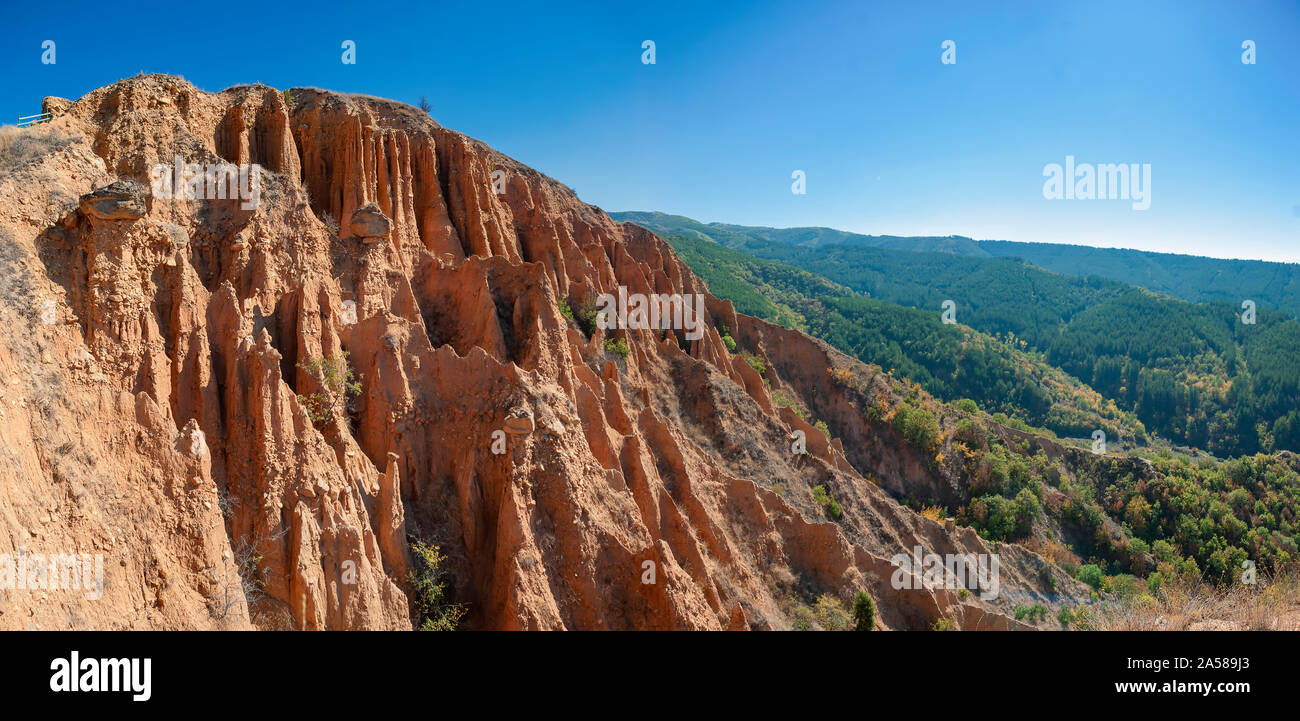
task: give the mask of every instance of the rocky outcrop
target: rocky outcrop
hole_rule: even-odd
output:
[[[80,212],[87,217],[102,220],[137,220],[147,213],[144,187],[139,183],[132,180],[120,180],[81,197],[80,204]]]
[[[847,605],[861,588],[877,598],[882,628],[927,628],[941,616],[964,628],[1013,627],[1012,602],[938,587],[894,588],[894,553],[991,553],[970,529],[947,529],[900,506],[865,476],[881,472],[854,443],[880,443],[853,425],[854,399],[817,378],[845,359],[797,334],[764,326],[715,298],[660,239],[644,229],[616,224],[565,187],[400,103],[315,90],[243,86],[208,95],[171,76],[143,76],[95,91],[63,108],[53,129],[82,137],[26,172],[47,173],[59,183],[4,178],[0,216],[12,284],[23,284],[48,313],[0,303],[25,332],[0,341],[0,366],[6,370],[0,429],[13,452],[0,461],[2,521],[14,539],[29,529],[104,552],[111,609],[64,595],[34,613],[32,596],[0,597],[0,625],[400,629],[414,626],[411,541],[440,546],[455,603],[464,604],[472,628],[789,629],[799,607],[827,594]],[[196,163],[259,164],[263,195],[253,208],[235,199],[142,199],[123,181],[147,182],[150,168],[179,156]],[[680,329],[590,329],[563,314],[620,289],[649,297],[703,296],[699,337]],[[1042,596],[1038,558],[1022,548],[1003,551],[1003,587]],[[825,411],[836,439],[774,402],[769,382]],[[718,330],[724,324],[743,346],[764,352],[773,369],[763,377],[728,351]],[[901,451],[886,473],[899,483],[937,482]],[[832,518],[813,496],[818,486],[839,500],[843,517]],[[44,388],[57,388],[64,404],[47,411],[36,400]],[[1064,601],[1087,597],[1067,579],[1056,591]],[[69,429],[75,429],[77,454],[58,455]],[[606,349],[606,340],[625,343],[627,354]]]

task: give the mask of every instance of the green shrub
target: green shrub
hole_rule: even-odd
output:
[[[338,406],[346,403],[347,399],[359,395],[361,388],[360,379],[354,377],[353,369],[348,361],[349,353],[345,350],[339,357],[332,359],[312,357],[297,366],[320,384],[320,390],[310,394],[298,394],[297,398],[307,411],[312,421],[318,425],[322,425],[333,420],[335,411]]]
[[[595,300],[591,295],[584,299],[581,305],[573,309],[565,299],[560,302],[560,310],[565,317],[576,324],[586,337],[590,338],[597,331],[597,314]]]
[[[1109,576],[1105,578],[1102,584],[1102,590],[1109,592],[1121,599],[1129,598],[1138,594],[1140,590],[1137,579],[1132,574],[1118,574],[1113,576]]]
[[[1018,605],[1014,610],[1014,616],[1016,620],[1026,620],[1031,623],[1038,623],[1045,619],[1048,613],[1047,607],[1041,603],[1037,603],[1032,606],[1026,605]]]
[[[815,618],[812,610],[801,604],[794,611],[792,622],[792,629],[796,631],[810,631],[814,629]]]
[[[824,485],[819,485],[813,488],[813,500],[815,504],[824,509],[825,512],[835,520],[839,520],[842,516],[842,510],[838,503],[829,495]]]
[[[967,398],[961,398],[953,404],[956,408],[970,414],[975,414],[979,412],[978,404],[974,400]]]
[[[766,369],[766,363],[761,357],[751,353],[742,353],[743,360],[761,375],[765,373]]]
[[[1176,550],[1171,543],[1163,539],[1157,539],[1152,545],[1152,551],[1158,562],[1162,562],[1175,563],[1178,559],[1178,555]]]
[[[736,342],[731,335],[727,326],[722,324],[718,324],[717,327],[722,341],[729,352],[734,353],[736,352],[737,346]]]
[[[968,513],[971,524],[986,540],[999,541],[1008,540],[1016,536],[1018,528],[1019,507],[1015,501],[998,495],[985,495],[971,501]]]
[[[1016,496],[1014,502],[1014,514],[1017,533],[1021,536],[1028,536],[1032,529],[1032,524],[1041,515],[1041,507],[1037,497],[1030,489],[1024,488]]]
[[[922,408],[910,408],[906,406],[900,406],[895,416],[894,422],[897,430],[913,445],[927,452],[932,452],[937,448],[940,431],[939,423],[933,414]]]
[[[457,629],[467,611],[463,606],[446,601],[447,577],[442,565],[446,559],[437,546],[429,545],[416,541],[412,545],[415,569],[409,573],[408,579],[414,588],[414,604],[419,620],[419,629],[425,631],[448,631]]]
[[[850,615],[838,598],[830,594],[824,594],[819,596],[814,606],[814,614],[818,624],[823,630],[833,631],[848,630],[850,626]]]
[[[1058,621],[1062,627],[1067,628],[1075,621],[1075,614],[1068,607],[1062,606],[1058,613],[1057,618]]]
[[[1163,588],[1165,581],[1164,575],[1161,572],[1157,571],[1151,573],[1146,580],[1147,589],[1150,594],[1156,594]]]
[[[606,339],[603,344],[605,350],[614,353],[624,359],[626,359],[630,352],[627,342],[623,337],[616,339]]]
[[[1105,577],[1105,575],[1101,568],[1095,564],[1086,564],[1080,568],[1076,578],[1080,581],[1090,586],[1094,589],[1100,589]]]
[[[866,591],[860,590],[856,595],[853,607],[854,631],[874,631],[874,622],[876,610],[875,602]]]
[[[771,397],[774,403],[780,407],[788,407],[799,417],[803,419],[804,415],[791,397],[781,389],[772,390]]]

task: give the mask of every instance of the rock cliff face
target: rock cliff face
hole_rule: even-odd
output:
[[[790,629],[799,607],[826,593],[848,603],[860,588],[876,597],[882,628],[927,628],[943,616],[960,628],[1018,628],[1010,609],[1027,598],[1078,603],[1087,593],[1064,575],[1049,600],[1042,560],[1024,549],[1000,547],[1002,596],[990,600],[944,588],[894,589],[894,553],[993,553],[970,529],[948,529],[895,503],[865,476],[883,475],[892,489],[949,483],[863,420],[857,399],[827,379],[831,367],[865,368],[806,336],[735,314],[649,230],[615,223],[560,184],[398,102],[312,90],[244,86],[209,95],[172,76],[143,76],[94,91],[77,101],[47,100],[58,116],[43,132],[80,137],[0,178],[0,321],[7,327],[0,348],[0,553],[96,553],[104,556],[102,598],[60,588],[0,591],[0,627],[403,629],[417,625],[409,576],[414,540],[440,545],[470,629]],[[705,333],[691,341],[682,330],[598,329],[589,337],[561,312],[622,288],[638,294],[703,294]],[[258,165],[256,207],[239,198],[169,199],[150,192],[153,167],[180,163]],[[818,408],[836,441],[774,401],[769,385]],[[335,393],[318,369],[348,363],[359,383],[357,395]],[[723,328],[770,363],[765,378],[727,348]],[[832,520],[813,497],[819,485],[839,501],[843,516]],[[606,338],[626,341],[627,357],[605,349]],[[807,452],[791,452],[795,430],[806,436]]]

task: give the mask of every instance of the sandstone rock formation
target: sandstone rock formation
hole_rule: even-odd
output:
[[[77,101],[46,100],[58,117],[41,131],[81,137],[0,180],[0,321],[11,330],[0,342],[0,551],[86,552],[104,555],[105,595],[95,602],[67,590],[0,592],[0,628],[412,628],[410,542],[436,543],[448,557],[455,601],[466,605],[471,629],[779,629],[791,627],[796,608],[826,593],[848,604],[860,588],[877,599],[881,628],[928,628],[942,616],[962,628],[1016,628],[1011,608],[1031,597],[1053,606],[1086,600],[1086,589],[1064,576],[1049,595],[1037,555],[1003,545],[1001,586],[1018,592],[990,600],[944,588],[894,589],[895,553],[992,553],[971,529],[948,529],[901,506],[865,476],[886,476],[891,489],[947,483],[864,418],[857,399],[826,379],[832,365],[864,368],[813,339],[734,313],[649,230],[617,224],[559,183],[397,102],[314,90],[240,86],[212,95],[170,76],[142,76],[94,91]],[[692,341],[681,330],[597,329],[590,338],[560,311],[622,286],[641,294],[704,294],[707,333]],[[144,198],[151,168],[179,156],[192,163],[260,164],[261,201]],[[354,367],[360,394],[333,394],[311,364],[345,359]],[[773,401],[768,382],[818,408],[836,440]],[[770,362],[766,378],[726,350],[720,329]],[[817,485],[829,489],[844,510],[834,521],[812,499]],[[604,350],[609,337],[627,342],[627,357]],[[790,452],[796,429],[807,437],[807,454]],[[302,397],[326,399],[312,413]]]

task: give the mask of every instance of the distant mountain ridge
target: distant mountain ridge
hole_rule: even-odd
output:
[[[759,226],[747,226],[719,223],[704,223],[687,217],[656,212],[626,211],[610,213],[610,217],[619,222],[632,222],[655,231],[711,239],[726,244],[724,240],[756,239],[806,247],[846,244],[901,250],[928,252],[943,252],[980,257],[990,257],[989,253],[980,248],[979,242],[965,236],[912,236],[866,235],[824,227],[775,228]]]
[[[1097,276],[1195,302],[1228,302],[1238,306],[1244,300],[1253,300],[1258,306],[1280,311],[1294,317],[1300,314],[1300,264],[1252,260],[1233,260],[1128,249],[1096,248],[1090,246],[997,240],[976,240],[962,236],[913,236],[867,235],[822,227],[776,228],[700,222],[687,217],[656,212],[632,211],[609,213],[618,222],[632,222],[663,234],[678,234],[711,239],[734,248],[745,238],[808,247],[851,245],[922,252],[937,252],[974,257],[1018,258],[1046,270],[1082,277]]]

